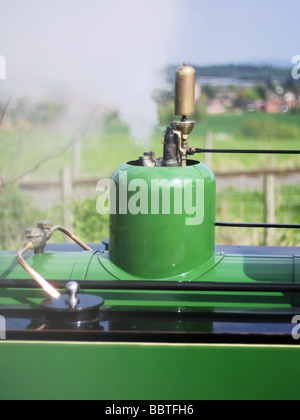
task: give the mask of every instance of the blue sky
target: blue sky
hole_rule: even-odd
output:
[[[200,0],[190,0],[189,5],[190,24],[189,31],[190,43],[188,48],[191,59],[201,63],[248,62],[255,61],[275,63],[281,62],[289,65],[293,56],[299,53],[300,49],[298,32],[300,24],[299,18],[300,14],[300,0],[257,0],[245,1],[229,0],[225,1],[215,0],[204,1]]]

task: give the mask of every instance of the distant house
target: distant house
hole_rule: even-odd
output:
[[[225,106],[222,104],[220,100],[216,99],[209,102],[209,104],[207,106],[207,113],[210,115],[224,114],[226,110],[225,111]]]
[[[284,103],[283,99],[274,94],[270,96],[265,103],[264,110],[267,113],[278,113],[282,112],[282,108],[284,104]]]
[[[300,103],[300,96],[298,99],[293,92],[286,92],[285,94],[283,89],[277,89],[277,93],[269,91],[267,91],[267,98],[254,100],[247,99],[246,94],[244,99],[241,95],[242,101],[237,104],[237,91],[232,91],[229,89],[222,87],[218,92],[216,98],[209,100],[206,104],[207,114],[214,115],[223,114],[227,112],[243,112],[243,110],[262,112],[270,114],[277,114],[287,112],[297,107],[298,103]]]
[[[297,100],[295,96],[292,92],[288,92],[282,97],[283,96],[278,96],[274,94],[270,96],[267,100],[264,105],[264,111],[267,113],[278,113],[287,112],[297,106]]]

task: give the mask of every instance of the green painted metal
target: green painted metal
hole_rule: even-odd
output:
[[[299,306],[296,298],[297,294],[285,293],[262,293],[254,292],[250,293],[202,292],[141,292],[112,292],[104,291],[100,293],[109,304],[139,306],[145,306],[174,308],[179,307],[183,308],[193,306],[211,312],[217,309],[227,311],[231,309],[242,311],[251,310],[291,309]],[[193,281],[219,282],[287,282],[300,281],[300,272],[294,272],[294,258],[286,256],[260,256],[226,255],[215,266]],[[124,276],[124,271],[121,276],[117,276],[121,271],[110,262],[108,253],[97,255],[92,261],[87,276],[87,280],[95,280],[99,279],[97,264],[97,258],[103,267],[115,274],[108,278],[109,272],[105,272],[107,280],[121,279],[125,281],[133,279],[131,275]],[[177,280],[176,276],[167,280],[173,281]]]
[[[82,400],[154,400],[158,401],[221,399],[248,400],[276,399],[299,400],[300,390],[299,378],[300,374],[300,347],[284,346],[207,345],[190,345],[103,343],[32,343],[0,342],[0,400],[10,399],[17,400],[31,399],[40,400],[59,399]]]
[[[148,343],[64,342],[46,342],[0,341],[0,400],[62,400],[115,400],[155,401],[232,399],[239,400],[299,400],[300,390],[299,380],[300,374],[300,347],[283,345],[209,344]],[[105,299],[104,311],[117,307],[119,311],[137,310],[182,312],[186,311],[252,313],[286,313],[292,315],[299,313],[300,301],[298,294],[284,293],[175,292],[135,291],[99,291],[91,291]],[[190,276],[180,277],[184,281],[227,282],[300,282],[300,256],[275,256],[227,255],[213,254],[213,262],[190,271]],[[57,252],[46,252],[40,255],[27,254],[26,259],[30,265],[48,279],[72,280],[133,280],[132,275],[113,264],[108,253],[90,252],[71,253]],[[0,289],[0,311],[10,309],[38,309],[46,294],[40,289]],[[0,257],[0,277],[8,279],[29,279],[28,275],[17,264],[15,252],[1,252]],[[179,321],[172,327],[178,332],[185,332],[186,322]],[[209,322],[201,327],[203,331],[211,331]],[[178,281],[178,275],[167,277],[168,281]],[[162,330],[166,328],[162,319],[157,321]],[[197,241],[194,248],[199,249]]]
[[[122,291],[111,291],[105,290],[97,293],[105,298],[106,305],[121,305],[125,307],[132,307],[145,306],[155,308],[183,308],[196,307],[210,312],[217,310],[232,310],[244,312],[248,310],[275,310],[286,309],[291,311],[300,307],[299,293],[260,293],[190,292]],[[226,255],[219,258],[218,263],[192,281],[219,282],[288,282],[300,282],[299,258],[286,256],[260,256]],[[34,255],[30,252],[26,257],[28,262],[37,271],[42,273],[49,280],[105,280],[109,281],[119,279],[126,281],[135,279],[130,274],[122,272],[122,276],[117,275],[120,271],[109,259],[109,253],[95,253],[91,252],[73,253],[66,253],[62,252],[52,253],[47,252],[42,255]],[[42,290],[30,290],[0,289],[0,309],[12,305],[25,308],[38,307],[40,303],[46,296]],[[29,275],[17,265],[15,253],[2,252],[0,256],[1,277],[7,279],[11,278],[28,279]],[[171,281],[176,281],[177,277],[167,279]]]
[[[66,253],[60,252],[54,253],[50,252],[46,252],[43,254],[39,254],[35,255],[32,253],[25,254],[25,258],[29,265],[42,276],[54,280],[63,279],[71,279],[74,268],[78,261],[79,265],[82,260],[82,268],[87,269],[88,262],[91,258],[93,254],[89,253]],[[29,279],[31,278],[18,263],[16,256],[16,252],[0,252],[0,278],[11,279]]]
[[[171,276],[164,278],[159,278],[153,277],[152,280],[177,281],[184,281],[186,282],[198,279],[203,276],[216,266],[223,260],[224,256],[225,255],[217,253],[210,256],[212,257],[198,267],[188,272],[183,273],[179,275]],[[123,280],[149,280],[149,278],[142,278],[138,276],[129,273],[117,266],[112,262],[111,257],[109,252],[105,252],[105,253],[99,256],[99,260],[104,269],[109,273],[116,279]]]
[[[112,178],[116,186],[116,213],[110,215],[110,259],[118,267],[132,275],[147,279],[160,279],[181,276],[203,266],[204,273],[208,262],[212,267],[215,263],[214,253],[215,239],[215,178],[213,172],[201,162],[187,167],[164,168],[142,167],[131,164],[125,164],[115,171]],[[132,209],[138,208],[139,213],[134,215]],[[196,208],[195,214],[191,214],[192,207]],[[161,188],[157,183],[162,182]],[[187,203],[191,204],[189,209]]]
[[[43,254],[34,255],[33,253],[27,253],[24,257],[31,267],[45,278],[53,280],[70,280],[74,279],[84,280],[91,260],[95,254],[88,252],[75,252],[71,253],[57,252],[46,252]],[[39,308],[41,301],[47,296],[43,290],[20,290],[0,289],[0,308],[21,309]],[[0,252],[0,278],[9,279],[32,279],[18,263],[16,256],[16,252]]]

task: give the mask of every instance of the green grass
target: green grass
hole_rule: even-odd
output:
[[[244,149],[286,149],[291,150],[296,149],[300,149],[300,117],[296,115],[286,114],[271,115],[269,114],[245,113],[241,115],[219,115],[207,117],[202,123],[197,125],[191,137],[191,142],[198,147],[205,147],[205,136],[207,132],[213,132],[213,148]],[[300,168],[300,155],[242,155],[216,155],[212,155],[211,164],[212,169],[219,170],[235,170],[276,168],[280,169]],[[297,139],[264,137],[262,130],[262,137],[249,138],[242,135],[242,128],[245,123],[256,122],[263,124],[267,122],[273,124],[274,122],[280,126],[296,127],[299,132],[299,138]]]
[[[205,135],[209,130],[214,134],[213,148],[252,148],[297,149],[300,145],[300,135],[298,139],[250,138],[242,137],[241,132],[244,122],[255,121],[273,121],[298,128],[300,132],[300,117],[296,115],[282,114],[276,116],[246,113],[242,115],[231,115],[209,116],[196,126],[190,137],[190,145],[197,147],[205,147]],[[165,127],[155,130],[155,134],[148,145],[144,145],[125,135],[120,134],[102,135],[92,130],[82,140],[81,166],[80,170],[81,176],[92,177],[108,176],[120,165],[126,161],[136,159],[146,151],[153,150],[157,156],[162,156],[162,147],[161,140]],[[45,155],[62,150],[70,140],[70,136],[50,129],[44,130],[40,128],[30,133],[25,133],[25,138],[19,151],[20,138],[24,133],[14,131],[7,133],[0,130],[1,171],[4,176],[8,175],[12,178],[35,166]],[[213,155],[211,163],[212,169],[225,170],[242,169],[277,168],[289,168],[300,167],[300,156],[281,155],[276,156],[264,155]],[[27,176],[26,180],[55,180],[59,179],[62,167],[66,165],[73,166],[73,151],[71,149],[42,165],[33,173]],[[200,154],[198,159],[204,159]]]
[[[262,190],[244,190],[231,187],[221,191],[217,195],[217,221],[248,223],[264,223],[264,198]],[[275,199],[276,203],[275,210],[275,223],[286,224],[300,224],[300,185],[285,185],[275,187]],[[216,235],[218,244],[238,245],[264,245],[264,229],[240,228],[219,228],[218,226]],[[273,246],[300,246],[300,230],[278,229],[274,231]]]
[[[240,136],[242,127],[245,122],[257,120],[258,121],[269,121],[276,120],[277,122],[292,125],[296,125],[300,131],[300,116],[288,113],[276,114],[268,114],[252,112],[246,112],[242,114],[235,114],[215,115],[207,116],[195,129],[196,134],[202,136],[204,135],[206,131],[211,131],[215,133],[224,132],[229,134],[233,136]]]

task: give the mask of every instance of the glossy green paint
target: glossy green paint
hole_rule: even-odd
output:
[[[201,163],[197,163],[186,167],[164,168],[142,167],[131,164],[123,164],[112,176],[117,191],[111,190],[114,195],[116,191],[116,203],[115,214],[110,214],[110,258],[113,263],[124,271],[132,275],[147,279],[162,279],[179,276],[184,276],[194,270],[203,268],[204,273],[208,264],[212,267],[215,263],[214,253],[215,239],[215,197],[216,191],[214,174],[208,167]]]
[[[68,253],[60,252],[46,252],[42,254],[35,255],[32,253],[25,254],[25,259],[32,268],[45,278],[53,280],[65,279],[67,280],[72,278],[72,276],[84,278],[89,262],[93,256],[93,253],[87,252],[73,252]],[[16,252],[0,252],[0,278],[11,279],[29,279],[31,278],[18,263],[16,256]]]
[[[59,252],[46,252],[42,254],[35,255],[32,253],[25,254],[25,259],[30,266],[45,278],[51,280],[84,280],[88,270],[89,264],[94,255],[92,252],[73,252],[69,253]],[[40,307],[41,301],[47,297],[46,293],[42,290],[37,289],[31,290],[0,289],[0,309],[9,307],[11,309],[20,308],[27,309]],[[16,256],[16,252],[0,252],[0,278],[9,279],[32,279],[18,263]]]
[[[279,310],[283,309],[291,311],[300,307],[300,301],[299,294],[283,293],[261,293],[189,292],[121,291],[101,291],[97,293],[104,298],[106,306],[143,307],[169,309],[196,307],[205,311],[226,311],[231,310],[244,312],[248,310]],[[192,279],[192,281],[219,282],[287,282],[300,281],[299,258],[286,256],[257,256],[227,255],[220,257],[218,253],[219,261],[204,273]],[[67,253],[59,252],[40,255],[27,254],[27,262],[37,271],[42,273],[49,280],[108,280],[134,280],[133,276],[122,271],[122,276],[117,276],[120,270],[110,262],[108,252],[104,253],[83,252],[77,253]],[[21,308],[39,307],[40,303],[46,296],[42,290],[30,290],[0,289],[0,308],[14,307]],[[0,253],[1,277],[26,279],[30,277],[16,263],[15,253]],[[174,282],[179,279],[176,277],[167,279]]]
[[[258,309],[262,310],[281,309],[291,309],[299,306],[297,298],[297,294],[283,293],[260,293],[254,292],[250,293],[188,292],[114,292],[114,295],[104,290],[101,294],[106,297],[112,303],[111,298],[117,299],[116,304],[126,304],[134,306],[143,306],[186,307],[197,307],[207,311],[234,309],[239,310],[243,312],[248,309]],[[295,258],[286,256],[262,256],[224,255],[215,266],[197,278],[192,281],[217,282],[294,282],[300,282],[300,272],[294,270]],[[97,280],[96,258],[94,258],[91,263],[87,278],[89,280]],[[109,257],[107,252],[107,255],[101,254],[97,256],[103,267],[107,269],[107,262]],[[112,280],[118,278],[124,280],[133,280],[132,276],[127,274],[127,277],[111,277]],[[170,278],[169,281],[176,281],[178,278]],[[118,271],[111,270],[116,275]]]
[[[191,281],[199,278],[203,276],[207,273],[214,267],[220,263],[225,255],[217,253],[212,255],[212,257],[201,265],[190,271],[179,275],[171,276],[164,278],[159,278],[153,277],[152,280],[177,281]],[[142,278],[138,276],[129,273],[117,266],[112,262],[111,257],[109,252],[105,252],[99,256],[99,260],[104,269],[109,273],[116,279],[123,280],[149,280],[149,278]]]
[[[45,400],[53,399],[88,400],[130,400],[156,400],[158,405],[163,400],[224,400],[228,399],[241,400],[284,400],[299,399],[300,391],[299,379],[300,375],[300,347],[294,346],[209,345],[148,344],[136,343],[129,344],[121,343],[58,343],[0,342],[0,369],[1,373],[0,400],[22,400],[26,399]]]

